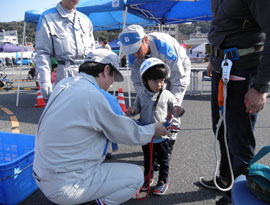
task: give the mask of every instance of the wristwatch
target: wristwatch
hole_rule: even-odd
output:
[[[267,93],[269,89],[269,85],[265,85],[257,84],[254,83],[251,87],[253,88],[260,93]]]

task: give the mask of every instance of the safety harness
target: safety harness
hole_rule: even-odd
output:
[[[222,191],[227,191],[231,190],[232,187],[234,182],[234,176],[231,163],[229,151],[227,141],[227,136],[226,138],[227,133],[226,120],[226,110],[227,90],[227,85],[230,79],[230,73],[233,62],[229,59],[228,60],[225,53],[224,58],[224,59],[221,64],[222,70],[222,77],[219,82],[218,91],[218,95],[219,115],[220,117],[218,122],[216,126],[217,126],[215,138],[215,143],[214,145],[215,149],[216,163],[216,167],[214,175],[214,183],[217,188]],[[219,130],[222,124],[223,122],[224,128],[224,141],[228,163],[231,175],[231,185],[226,188],[222,188],[218,185],[216,180],[218,172],[219,162],[220,161],[217,156],[217,142]]]

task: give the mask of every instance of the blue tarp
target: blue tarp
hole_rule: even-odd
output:
[[[133,14],[145,18],[154,20],[160,24],[175,24],[187,22],[200,21],[204,21],[211,20],[210,0],[185,0],[181,1],[175,0],[85,0],[79,2],[77,9],[85,13],[97,12],[110,11],[125,10],[125,7],[128,7],[128,11]]]
[[[112,40],[114,41],[109,42],[109,44],[112,50],[119,50],[120,48],[120,43],[119,45],[120,42],[118,38],[116,39]]]
[[[98,9],[100,3],[105,2],[103,1],[93,1],[97,4],[94,7],[94,3],[91,7],[83,7],[77,6],[77,10],[81,11],[89,17],[93,25],[95,31],[96,30],[112,30],[119,29],[123,28],[123,11],[118,8],[114,10],[115,9],[107,9],[111,11],[106,10],[107,6],[103,7],[102,12]],[[134,15],[130,13],[127,13],[126,24],[126,26],[133,24],[138,24],[144,27],[148,26],[152,26],[156,25],[156,22]],[[26,11],[25,14],[25,19],[24,17],[25,22],[37,23],[41,14],[47,9],[36,9],[38,10],[34,10]],[[83,0],[81,0],[80,3],[86,3],[89,1]]]
[[[0,52],[18,52],[22,51],[22,47],[21,46],[17,46],[13,44],[7,43],[3,43],[5,44],[0,44]],[[24,48],[23,51],[27,51],[27,48]]]
[[[130,13],[127,17],[127,25],[137,23],[143,25],[149,25],[149,21],[154,21],[159,24],[175,24],[187,22],[212,20],[211,19],[210,0],[188,0],[183,1],[169,0],[80,0],[76,10],[78,10],[89,16],[94,26],[94,30],[102,30],[117,29],[122,28],[123,14],[122,14],[126,7],[128,7],[128,12]],[[25,12],[25,22],[37,22],[40,15],[44,9],[34,10]],[[136,18],[142,17],[143,18],[135,21],[135,17],[132,14],[136,16]],[[149,19],[143,24],[144,18]],[[117,20],[112,22],[113,18]]]

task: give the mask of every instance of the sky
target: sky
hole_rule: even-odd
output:
[[[26,11],[43,8],[50,8],[55,6],[60,0],[0,0],[1,2],[0,22],[22,21],[24,20],[24,15],[25,11]]]

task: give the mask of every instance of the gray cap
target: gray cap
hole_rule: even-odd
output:
[[[114,81],[116,82],[120,82],[124,80],[123,76],[119,70],[119,57],[113,52],[107,49],[94,49],[93,51],[89,52],[86,58],[85,57],[85,62],[93,62],[105,64],[110,64],[117,70]]]

